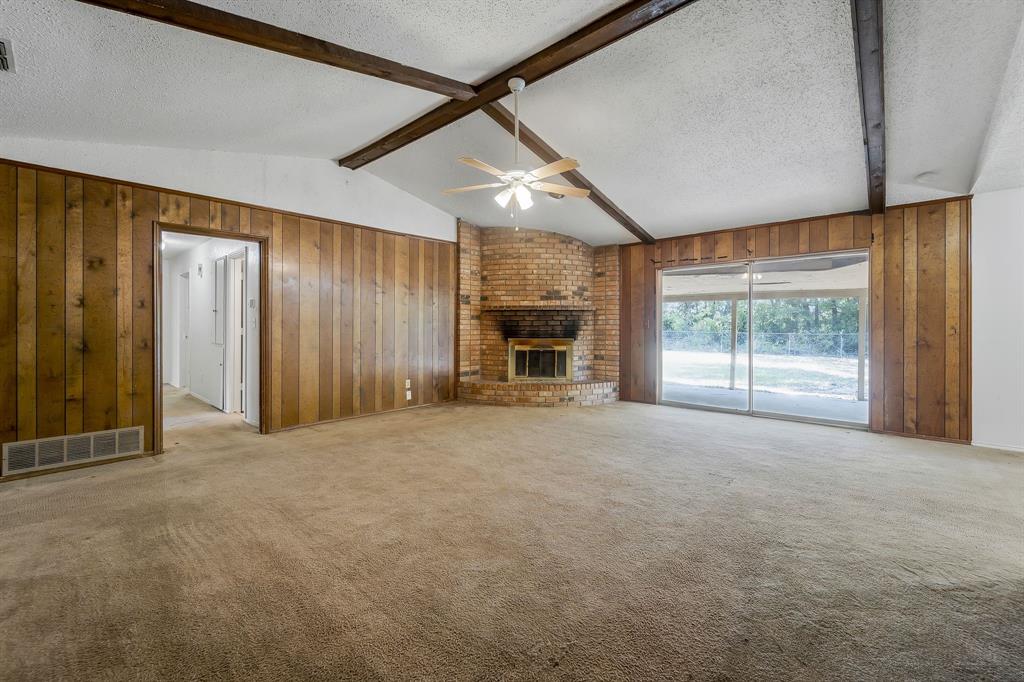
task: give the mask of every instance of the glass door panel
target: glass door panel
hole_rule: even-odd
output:
[[[669,402],[741,411],[749,411],[747,326],[748,314],[748,265],[742,264],[699,267],[690,266],[662,272],[661,313],[661,400]]]
[[[866,252],[756,262],[751,265],[753,310],[753,384],[752,407],[755,412],[782,414],[822,420],[867,424],[868,419],[867,312],[869,272]]]

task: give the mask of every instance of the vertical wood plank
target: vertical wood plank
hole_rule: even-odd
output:
[[[433,242],[424,241],[421,252],[423,259],[420,267],[422,294],[422,333],[420,339],[420,345],[422,361],[421,366],[420,399],[421,404],[433,403],[434,352],[433,316],[434,282],[435,263],[434,265],[435,246]]]
[[[869,379],[870,407],[869,426],[875,430],[884,430],[884,387],[885,329],[884,321],[885,301],[885,255],[884,240],[885,234],[884,215],[878,214],[872,216],[872,225],[873,239],[870,251],[871,279],[870,285],[871,291],[870,316],[871,320]],[[815,251],[815,223],[811,223],[811,249]]]
[[[353,414],[358,415],[363,413],[362,406],[362,300],[363,296],[362,267],[363,258],[362,229],[354,229],[353,234],[352,319],[353,330],[352,337],[353,346],[352,367]]]
[[[133,337],[133,303],[134,299],[133,278],[133,212],[132,187],[125,185],[116,185],[117,263],[116,268],[117,292],[116,296],[117,316],[117,427],[132,426],[134,418],[134,386],[133,363],[134,356]]]
[[[810,223],[807,221],[799,223],[798,250],[799,254],[806,254],[810,252]],[[870,218],[867,225],[870,233]]]
[[[422,240],[410,237],[409,252],[409,287],[410,291],[409,300],[408,377],[411,381],[411,389],[412,396],[409,401],[410,405],[420,404],[420,381],[422,356],[420,350],[421,346],[419,342],[422,328],[421,311],[421,274],[420,265],[422,261]]]
[[[733,252],[732,259],[735,261],[739,261],[746,260],[749,256],[747,249],[748,249],[748,234],[752,235],[752,231],[748,230],[734,232],[733,245]]]
[[[342,276],[342,225],[331,224],[333,250],[332,257],[333,263],[332,294],[333,298],[332,317],[333,338],[332,349],[332,364],[333,368],[332,385],[332,417],[337,418],[342,417],[342,336],[343,332],[342,323],[342,297],[343,291]]]
[[[65,434],[80,434],[83,430],[83,364],[84,360],[83,305],[84,301],[83,282],[83,183],[80,177],[68,176],[65,185],[65,261],[66,271],[65,282],[66,296],[65,383]]]
[[[829,250],[829,243],[828,224],[827,220],[822,219],[818,220],[810,221],[808,227],[809,253],[815,253],[825,252]]]
[[[836,250],[845,250],[852,249],[854,244],[854,222],[852,214],[828,219],[828,249],[833,251]]]
[[[18,307],[17,283],[18,277],[18,169],[12,165],[0,164],[0,443],[12,442],[18,439],[18,411],[17,386],[18,374],[17,351]]]
[[[903,351],[903,320],[904,316],[903,303],[904,284],[903,271],[903,211],[898,209],[885,212],[884,260],[885,264],[884,299],[884,346],[886,350],[884,361],[884,427],[886,431],[901,432],[904,427],[903,392],[904,382]]]
[[[970,442],[973,436],[971,424],[972,412],[972,380],[971,369],[972,365],[971,344],[972,340],[971,287],[970,271],[971,263],[971,239],[970,234],[972,203],[967,199],[960,202],[960,321],[959,350],[960,364],[960,424],[959,439]]]
[[[450,352],[453,323],[451,313],[451,272],[453,249],[450,244],[438,244],[437,291],[437,315],[438,361],[437,365],[438,387],[437,398],[440,402],[450,399],[450,380],[453,364]]]
[[[284,245],[283,234],[283,216],[279,213],[273,213],[271,229],[271,314],[271,390],[270,394],[271,428],[276,430],[282,428],[283,372],[283,250]]]
[[[918,292],[917,283],[917,219],[918,211],[915,206],[903,210],[904,298],[904,343],[903,347],[904,387],[904,431],[913,434],[917,432],[917,299]]]
[[[191,208],[190,205],[190,198],[187,196],[164,192],[160,192],[159,197],[159,220],[163,222],[181,225],[189,225]]]
[[[395,320],[395,358],[394,362],[395,370],[395,405],[400,408],[407,405],[405,382],[409,375],[408,367],[409,315],[409,247],[411,239],[407,237],[401,236],[396,239],[395,260],[395,277],[396,297]]]
[[[754,249],[754,257],[759,258],[769,257],[770,253],[771,232],[769,227],[760,227],[755,228]]]
[[[772,225],[770,228],[769,254],[774,257],[780,255],[780,225]]]
[[[353,415],[354,382],[353,366],[356,355],[354,351],[354,319],[358,298],[354,297],[354,264],[353,257],[355,250],[353,239],[353,228],[346,226],[340,226],[341,254],[341,310],[340,369],[341,399],[340,416],[345,417]]]
[[[715,261],[725,261],[731,259],[733,250],[733,232],[720,232],[715,235]]]
[[[209,211],[208,228],[215,230],[222,230],[222,214],[220,202],[212,201],[209,204]]]
[[[376,313],[377,279],[377,241],[375,232],[363,230],[361,242],[361,264],[360,273],[361,277],[360,290],[361,299],[359,308],[361,341],[360,346],[360,410],[362,414],[372,413],[376,407],[376,350],[377,318]]]
[[[251,234],[251,216],[252,212],[250,208],[239,206],[239,232],[245,234]]]
[[[918,401],[917,405],[918,433],[933,436],[943,436],[945,431],[945,297],[940,293],[945,291],[945,208],[943,204],[933,204],[918,207],[917,283],[919,292],[929,292],[918,298],[917,320],[918,334],[917,356],[918,376]]]
[[[189,224],[196,227],[209,227],[210,219],[210,203],[208,200],[190,197],[190,214]]]
[[[961,328],[960,319],[960,237],[961,221],[959,201],[950,201],[945,206],[945,360],[945,389],[944,436],[954,439],[960,439],[960,377],[959,336]]]
[[[40,171],[37,176],[37,302],[38,306],[37,341],[37,437],[62,436],[65,425],[65,186],[64,175]]]
[[[281,427],[295,426],[300,422],[299,400],[300,362],[300,232],[299,219],[294,216],[282,215],[282,309],[281,386]]]
[[[871,215],[858,215],[854,217],[854,227],[853,248],[866,248],[870,246],[871,242]]]
[[[17,191],[18,212],[17,221],[17,365],[18,440],[32,439],[36,437],[36,416],[37,394],[36,371],[36,338],[37,282],[36,259],[37,248],[36,237],[37,179],[35,170],[19,167]]]
[[[153,223],[159,217],[159,194],[154,190],[134,188],[132,192],[132,346],[133,400],[132,409],[133,425],[143,425],[145,432],[145,451],[152,451],[154,446],[154,431],[159,425],[155,425],[154,386],[155,352],[153,283],[154,267]]]
[[[320,256],[319,271],[319,420],[330,420],[334,414],[334,247],[334,232],[333,225],[327,222],[320,222],[319,251]]]
[[[84,183],[84,243],[85,269],[83,286],[85,291],[84,324],[85,348],[84,379],[84,427],[86,432],[110,429],[116,426],[117,397],[116,392],[116,306],[110,303],[116,300],[116,237],[116,224],[114,186],[110,183],[87,179]]]
[[[240,230],[240,208],[237,204],[221,203],[220,205],[221,217],[220,226],[223,231],[238,233]]]
[[[801,229],[799,223],[787,223],[779,226],[779,235],[780,243],[779,247],[780,255],[785,256],[800,254],[800,233]]]
[[[320,263],[320,252],[319,248],[320,222],[303,218],[299,220],[299,343],[298,347],[299,355],[299,423],[306,424],[318,421],[319,409],[319,393],[320,285],[319,269]]]
[[[700,239],[700,258],[701,262],[709,263],[715,260],[715,233],[704,234]]]
[[[381,405],[384,410],[394,409],[396,396],[395,385],[395,340],[396,336],[395,321],[396,297],[395,285],[396,247],[394,234],[381,234],[383,247],[380,260],[382,264],[380,321],[382,326],[380,335],[381,361]]]

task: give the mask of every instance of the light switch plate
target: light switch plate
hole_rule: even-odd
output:
[[[405,388],[407,389],[411,388],[411,379],[406,379],[405,382]]]
[[[412,398],[412,394],[411,390],[407,390],[406,393],[406,400],[411,400]]]

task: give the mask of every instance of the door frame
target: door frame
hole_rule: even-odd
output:
[[[191,272],[179,273],[179,279],[174,283],[180,287],[183,280],[185,294],[184,309],[179,311],[179,325],[183,322],[186,327],[184,340],[179,334],[179,343],[178,376],[180,384],[191,391],[190,369],[191,359],[189,344],[191,337],[190,331],[191,283]],[[183,339],[186,343],[182,343]]]
[[[224,231],[159,221],[154,221],[152,226],[154,274],[153,278],[154,312],[153,318],[154,358],[154,402],[153,454],[163,453],[163,439],[162,362],[163,358],[162,337],[162,256],[160,246],[163,232],[168,232],[257,243],[260,250],[259,290],[260,294],[259,323],[260,360],[259,381],[259,434],[269,433],[269,405],[268,380],[270,376],[269,307],[269,236]]]
[[[710,411],[748,416],[761,417],[863,430],[870,430],[870,420],[872,400],[870,389],[866,395],[868,420],[864,423],[818,418],[759,410],[753,408],[754,374],[753,349],[753,277],[747,277],[748,322],[747,326],[748,380],[747,408],[737,409],[667,400],[663,399],[662,344],[662,317],[663,299],[662,282],[664,273],[717,265],[725,266],[743,264],[749,269],[756,263],[785,262],[793,260],[857,254],[865,256],[868,270],[868,284],[864,298],[867,306],[871,306],[871,248],[864,247],[846,250],[745,259],[723,263],[695,263],[658,269],[656,284],[656,313],[655,317],[657,369],[656,404],[682,408]],[[870,327],[859,332],[866,341],[865,356],[870,359]],[[866,310],[862,318],[870,322],[870,310]],[[870,364],[867,376],[870,382]]]

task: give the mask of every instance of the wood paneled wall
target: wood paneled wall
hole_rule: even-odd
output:
[[[967,441],[971,438],[970,375],[970,201],[969,197],[889,208],[884,215],[848,215],[720,231],[663,240],[651,245],[637,244],[621,247],[620,397],[624,400],[653,403],[657,400],[657,275],[660,268],[868,248],[871,262],[870,337],[870,428],[879,431]]]
[[[7,162],[0,164],[0,442],[93,431],[140,424],[146,427],[146,450],[152,449],[154,420],[154,221],[268,238],[270,377],[264,377],[270,431],[455,398],[454,327],[457,257],[455,245],[202,197]],[[412,399],[406,400],[405,379],[411,379]]]

